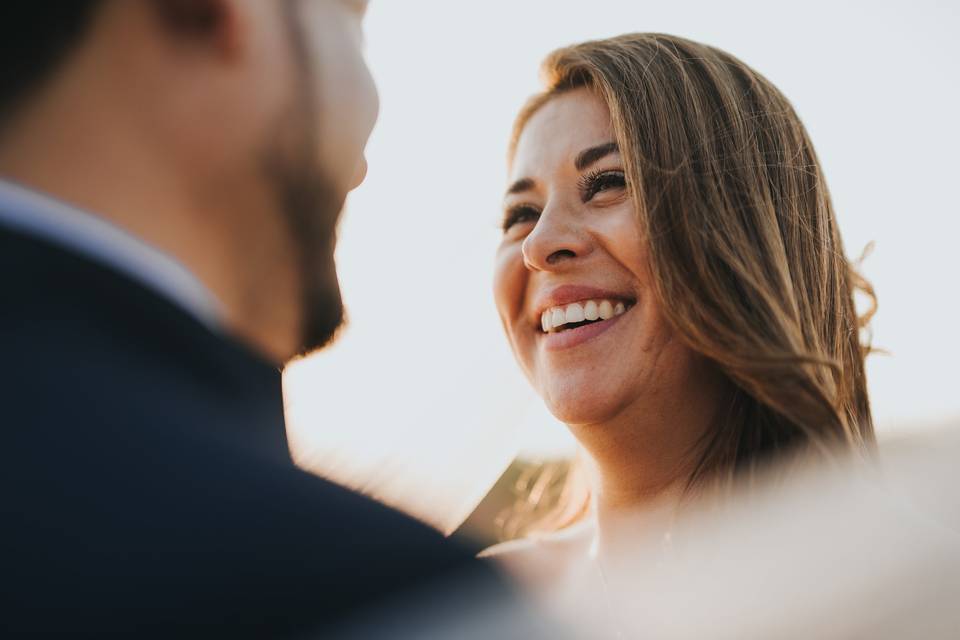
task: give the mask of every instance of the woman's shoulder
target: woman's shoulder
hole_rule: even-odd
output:
[[[589,551],[594,539],[595,526],[592,520],[586,520],[559,531],[505,542],[492,546],[481,553],[480,557],[490,559],[521,582],[545,586],[560,579],[588,559]]]

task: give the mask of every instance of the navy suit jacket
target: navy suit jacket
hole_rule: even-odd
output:
[[[240,343],[210,330],[173,303],[106,267],[38,239],[0,228],[0,553],[0,632],[64,632],[93,635],[114,631],[157,637],[279,637],[322,630],[400,595],[427,592],[465,575],[497,589],[500,579],[467,548],[396,512],[296,468],[290,460],[285,434],[279,370]]]

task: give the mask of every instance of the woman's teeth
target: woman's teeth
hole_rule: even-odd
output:
[[[541,316],[541,325],[544,332],[556,331],[574,324],[599,320],[606,320],[622,314],[626,311],[626,305],[621,301],[613,302],[609,300],[591,300],[578,303],[574,303],[561,307],[555,307],[545,310]]]

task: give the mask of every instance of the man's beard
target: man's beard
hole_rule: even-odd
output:
[[[297,346],[298,355],[303,355],[323,347],[330,343],[344,322],[344,311],[334,256],[337,237],[337,222],[344,203],[344,197],[338,194],[330,181],[312,158],[315,154],[292,153],[275,148],[268,157],[269,177],[294,247],[300,287],[301,330]],[[303,131],[299,144],[310,145],[314,139],[310,131]]]
[[[344,323],[344,311],[334,258],[338,220],[346,195],[338,192],[332,180],[321,165],[316,146],[320,138],[315,82],[305,39],[298,20],[298,7],[296,3],[286,2],[280,5],[287,27],[296,77],[296,91],[288,111],[282,117],[266,142],[261,160],[268,181],[292,241],[300,285],[299,298],[301,329],[297,344],[297,353],[303,355],[326,346]]]

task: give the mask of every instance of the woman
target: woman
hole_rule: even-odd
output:
[[[553,414],[570,427],[591,462],[593,507],[580,526],[543,537],[494,547],[489,553],[525,578],[571,598],[582,588],[610,588],[603,564],[636,541],[638,532],[669,538],[671,520],[687,498],[792,453],[861,452],[874,441],[859,332],[863,325],[854,308],[854,289],[867,286],[846,259],[825,182],[810,140],[787,99],[763,77],[727,53],[688,40],[659,34],[633,34],[560,49],[545,60],[546,91],[532,100],[518,117],[510,152],[510,177],[495,279],[495,298],[504,327],[518,362]]]

